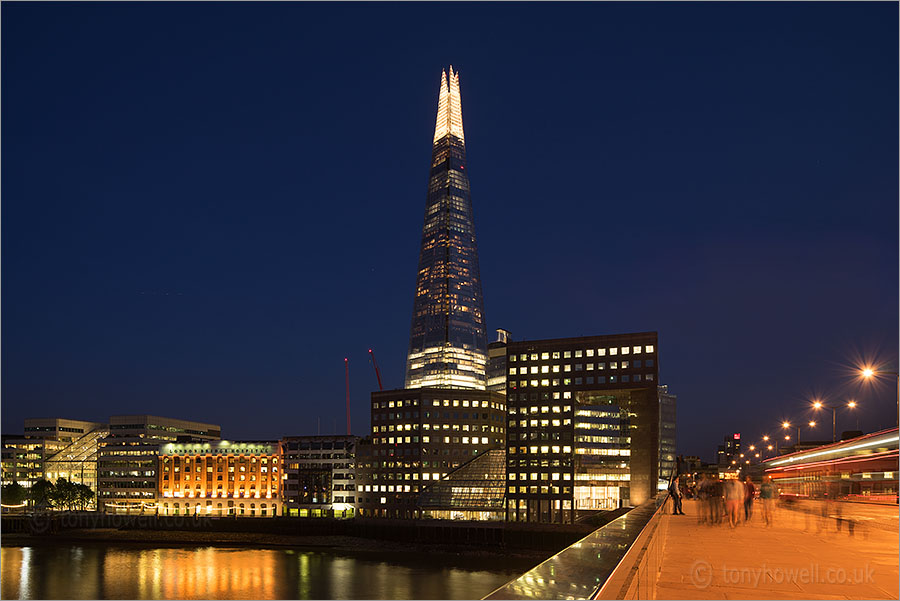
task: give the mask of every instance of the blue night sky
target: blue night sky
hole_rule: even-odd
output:
[[[28,415],[104,420],[111,414],[150,413],[222,424],[225,438],[266,438],[313,433],[344,429],[344,356],[350,357],[353,432],[369,433],[368,394],[378,386],[366,350],[373,347],[387,387],[402,387],[440,73],[450,63],[460,72],[466,140],[489,334],[503,326],[518,340],[657,330],[661,381],[679,396],[679,452],[711,457],[725,434],[740,431],[747,440],[771,430],[783,418],[805,418],[809,398],[860,399],[860,426],[867,431],[895,424],[895,386],[890,380],[862,390],[852,377],[852,363],[862,357],[898,369],[898,7],[896,3],[561,4],[2,3],[2,430],[14,434]],[[842,418],[838,429],[855,427],[853,417]]]

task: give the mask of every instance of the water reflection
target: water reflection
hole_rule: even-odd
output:
[[[381,554],[378,558],[293,550],[205,548],[150,548],[83,545],[73,546],[40,545],[32,547],[3,547],[0,551],[0,596],[4,599],[104,599],[223,599],[244,598],[269,599],[478,599],[531,567],[518,560],[493,569],[468,569],[446,565],[446,559],[430,558],[426,554],[396,556]]]

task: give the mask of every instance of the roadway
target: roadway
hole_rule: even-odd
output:
[[[898,507],[844,502],[828,509],[829,518],[822,518],[822,505],[807,500],[795,509],[777,508],[772,526],[766,527],[762,519],[760,502],[754,503],[754,513],[751,520],[732,529],[725,522],[711,526],[698,523],[699,501],[684,500],[684,516],[664,515],[661,524],[666,534],[662,565],[656,589],[657,599],[897,599],[900,594],[898,563],[900,548],[898,541]],[[855,527],[852,536],[848,531],[848,520],[853,516]]]

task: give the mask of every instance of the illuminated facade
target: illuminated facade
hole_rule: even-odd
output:
[[[406,388],[445,388],[486,389],[487,346],[479,265],[467,167],[458,74],[450,67],[449,76],[442,74],[414,304],[405,384]]]
[[[507,449],[507,520],[569,523],[586,513],[642,503],[656,494],[659,462],[659,422],[657,333],[642,333],[534,341],[510,342],[507,348],[507,398],[508,408]]]
[[[511,334],[507,330],[501,329],[497,329],[497,340],[489,343],[488,348],[487,389],[506,394],[507,369],[506,352],[506,347],[511,339]]]
[[[474,390],[424,388],[374,392],[371,396],[372,439],[360,443],[357,459],[357,499],[360,515],[370,517],[416,518],[421,516],[417,503],[421,487],[440,480],[459,466],[490,450],[503,448],[505,425],[505,397],[501,393]]]
[[[282,499],[284,515],[302,517],[330,517],[349,518],[355,515],[357,502],[356,487],[356,456],[359,437],[342,435],[327,436],[306,436],[286,437],[281,440],[283,463]]]
[[[60,418],[27,418],[24,424],[24,436],[3,436],[3,484],[15,481],[27,489],[36,481],[45,478],[53,482],[62,477],[76,483],[84,484],[97,491],[97,461],[98,441],[109,433],[106,424]]]
[[[157,473],[160,444],[189,438],[213,441],[220,438],[221,426],[149,415],[119,415],[110,417],[109,435],[99,442],[98,473],[98,504],[101,511],[113,513],[138,513],[155,512],[158,489]]]
[[[273,517],[281,513],[280,487],[281,483],[281,446],[279,442],[261,441],[219,441],[182,443],[168,443],[159,446],[158,465],[158,514],[163,515],[175,515]]]

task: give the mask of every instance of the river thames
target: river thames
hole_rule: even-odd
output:
[[[479,599],[529,568],[528,561],[501,558],[478,558],[418,553],[351,554],[338,551],[314,551],[295,549],[237,548],[217,547],[167,548],[126,545],[80,544],[15,546],[0,548],[0,595],[4,599],[205,599]]]

